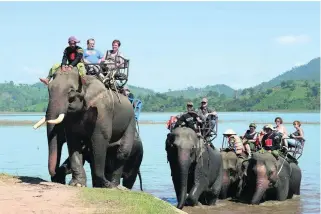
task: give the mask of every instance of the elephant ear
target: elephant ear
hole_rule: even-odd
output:
[[[166,152],[168,149],[172,144],[174,140],[174,135],[172,133],[168,133],[167,136],[165,143],[165,148]]]

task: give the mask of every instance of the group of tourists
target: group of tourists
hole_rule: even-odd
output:
[[[93,74],[92,70],[97,72],[100,69],[94,69],[99,67],[99,63],[105,64],[109,70],[114,70],[126,67],[126,61],[123,55],[119,50],[121,43],[119,40],[113,40],[112,45],[112,50],[107,51],[105,55],[101,52],[95,48],[95,39],[91,38],[87,40],[87,48],[84,49],[76,44],[81,42],[74,36],[68,37],[68,46],[64,50],[62,59],[61,63],[54,64],[51,68],[47,77],[45,78],[40,78],[40,81],[47,85],[54,75],[56,71],[60,68],[64,71],[66,70],[70,70],[74,67],[78,67],[77,68],[81,78],[82,77],[87,74]],[[123,73],[119,73],[119,75],[123,75]]]
[[[236,132],[231,129],[226,130],[223,135],[227,140],[229,146],[234,149],[237,155],[246,154],[248,158],[251,158],[253,152],[259,151],[262,152],[271,152],[277,159],[281,151],[284,154],[289,152],[289,150],[298,148],[303,149],[304,143],[305,142],[303,129],[302,129],[300,121],[294,121],[293,124],[295,131],[289,135],[286,128],[283,124],[283,120],[279,117],[275,117],[275,126],[269,124],[264,126],[262,130],[258,132],[256,130],[257,127],[255,123],[250,123],[249,128],[242,136],[237,136]]]
[[[208,99],[204,97],[201,101],[200,105],[197,110],[195,110],[193,102],[187,102],[186,107],[186,112],[176,116],[172,116],[168,122],[167,123],[167,129],[171,130],[177,127],[183,126],[188,127],[195,131],[199,137],[203,137],[205,141],[211,145],[213,147],[212,143],[208,140],[211,136],[211,134],[216,134],[214,130],[217,120],[218,116],[216,110],[213,108],[209,108],[208,105]],[[205,128],[209,128],[209,131],[204,131]],[[208,126],[206,127],[205,126],[207,122]]]
[[[254,122],[249,124],[249,128],[243,135],[239,136],[237,134],[234,130],[230,129],[226,130],[223,134],[223,140],[227,140],[228,146],[234,150],[237,155],[242,156],[246,156],[246,158],[251,158],[253,152],[259,151],[262,152],[271,152],[277,159],[279,155],[279,152],[288,153],[289,149],[298,147],[299,146],[303,147],[305,139],[304,138],[304,133],[300,121],[294,121],[293,124],[295,131],[289,135],[286,128],[283,124],[282,118],[276,116],[275,121],[275,126],[271,125],[272,124],[265,125],[261,131],[257,131],[257,126]],[[209,121],[210,127],[213,131],[217,121],[218,115],[215,109],[208,108],[208,102],[207,98],[203,98],[200,106],[196,111],[192,102],[187,102],[186,107],[186,112],[176,116],[172,116],[166,125],[167,129],[171,130],[177,127],[182,126],[188,127],[194,130],[199,137],[203,137],[212,147],[212,142],[208,142],[208,136],[204,136],[201,131],[206,121]]]
[[[61,63],[54,64],[51,68],[47,77],[45,78],[40,78],[40,81],[47,85],[54,76],[55,72],[59,70],[66,71],[70,70],[74,67],[76,67],[82,80],[85,75],[100,75],[107,76],[107,73],[101,74],[100,70],[100,66],[105,66],[109,72],[112,71],[119,71],[119,70],[127,67],[126,59],[119,49],[121,45],[120,41],[116,39],[112,41],[112,50],[108,50],[105,54],[95,48],[95,39],[90,37],[87,41],[87,48],[83,48],[76,44],[81,42],[74,36],[68,37],[68,46],[64,50]],[[136,120],[138,120],[142,105],[141,101],[135,98],[133,94],[126,85],[118,89],[123,95],[127,96],[129,100],[132,104],[134,109],[135,115]],[[119,72],[117,72],[115,77],[122,77],[126,74]]]

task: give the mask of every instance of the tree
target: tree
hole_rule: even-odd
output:
[[[252,87],[248,89],[249,93],[251,97],[254,95],[254,87],[253,89]]]
[[[266,91],[266,95],[267,93],[268,95],[272,93],[274,91],[271,89],[267,89]]]

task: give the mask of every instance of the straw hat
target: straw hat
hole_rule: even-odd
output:
[[[236,135],[236,132],[234,130],[230,129],[226,130],[223,134],[224,135]]]

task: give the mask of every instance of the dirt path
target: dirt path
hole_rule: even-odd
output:
[[[4,175],[0,175],[0,214],[11,214],[48,213],[70,214],[79,213],[89,213],[93,211],[90,207],[86,207],[84,203],[77,199],[79,189],[45,181],[37,178],[23,177],[17,177],[15,178]]]

